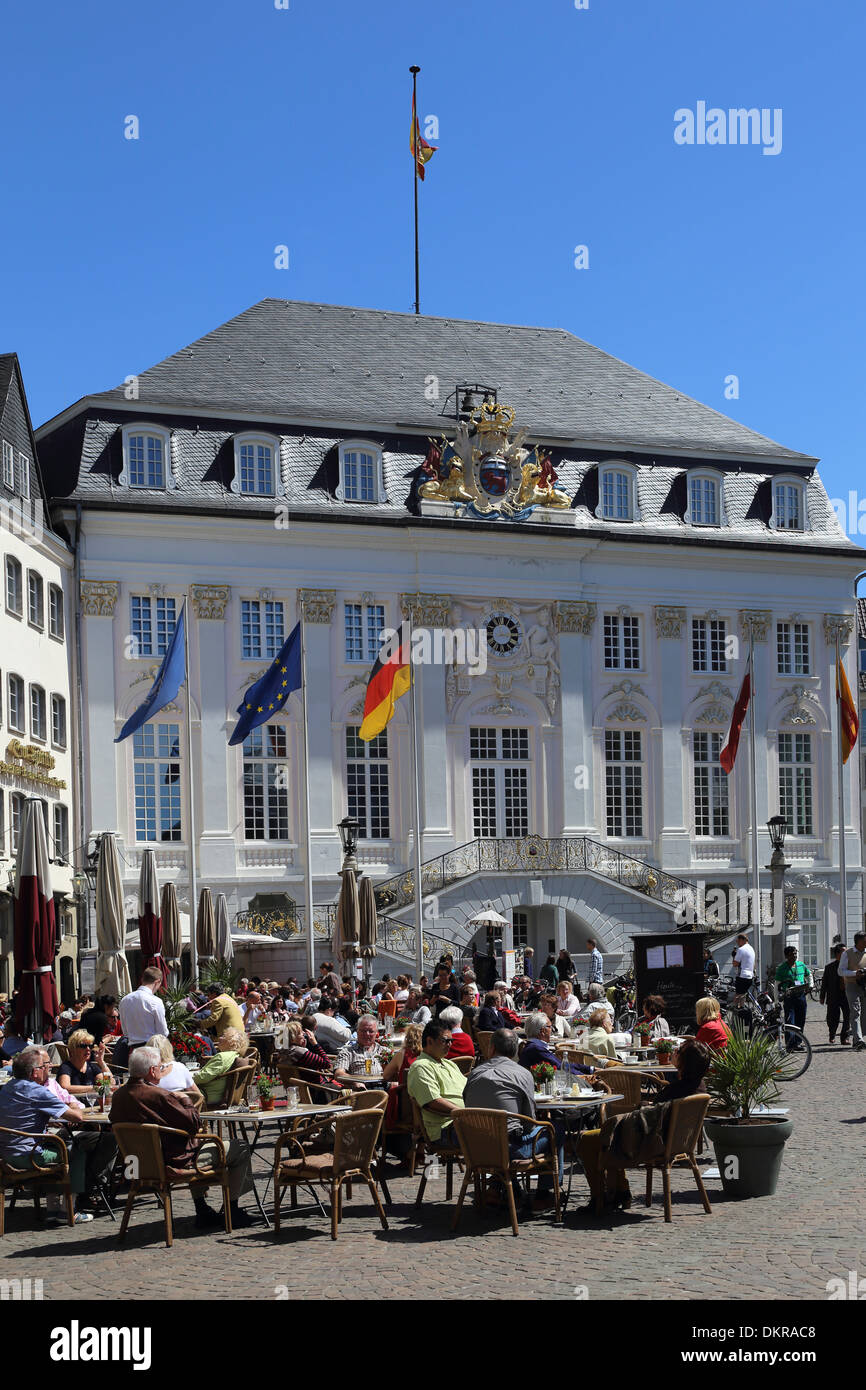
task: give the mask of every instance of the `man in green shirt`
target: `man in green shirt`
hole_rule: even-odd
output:
[[[437,1021],[431,1021],[425,1026],[422,1038],[423,1053],[408,1068],[407,1085],[410,1095],[420,1108],[428,1146],[435,1149],[453,1143],[452,1122],[453,1112],[464,1107],[463,1096],[466,1079],[456,1063],[446,1060],[452,1039],[452,1029]]]
[[[789,945],[785,950],[785,961],[775,970],[775,980],[780,990],[784,991],[785,1018],[786,1022],[802,1030],[805,1026],[807,1009],[806,988],[811,982],[811,973],[806,965],[797,959],[797,948]]]

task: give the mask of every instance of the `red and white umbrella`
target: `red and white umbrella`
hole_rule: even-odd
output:
[[[15,1019],[19,1035],[43,1041],[53,1033],[59,1012],[54,972],[56,934],[55,907],[51,885],[47,841],[41,801],[29,798],[25,804],[22,829],[19,840],[14,898],[14,947],[15,969],[20,981],[16,1002]]]
[[[154,849],[147,848],[143,851],[140,869],[137,909],[140,945],[145,967],[155,966],[161,970],[164,983],[168,982],[168,966],[162,954],[163,938],[160,897]]]

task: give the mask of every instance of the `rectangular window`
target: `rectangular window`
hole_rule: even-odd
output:
[[[612,670],[640,670],[639,618],[635,617],[606,614],[604,618],[603,636],[604,640],[604,668]]]
[[[133,733],[133,741],[136,838],[137,842],[179,841],[181,837],[181,774],[179,725],[147,723]]]
[[[349,726],[346,731],[348,815],[359,821],[359,839],[386,839],[390,838],[388,749],[386,729],[367,743],[360,739],[358,726]]]
[[[10,675],[8,679],[8,720],[10,729],[20,733],[25,733],[25,710],[24,706],[25,694],[23,679],[16,675]]]
[[[245,835],[247,840],[288,840],[288,794],[287,731],[284,725],[271,724],[253,729],[243,743],[243,774]]]
[[[64,698],[52,693],[51,700],[52,742],[56,747],[65,749],[67,740],[66,709],[66,702]]]
[[[469,730],[470,760],[481,765],[472,767],[472,792],[473,832],[476,838],[521,838],[529,834],[529,769],[525,766],[508,766],[509,763],[526,763],[530,757],[528,729],[519,727],[503,728],[476,726]]]
[[[515,950],[522,950],[526,948],[528,944],[528,913],[519,909],[515,909],[512,914],[513,930],[513,945]]]
[[[606,809],[607,834],[612,837],[640,837],[643,833],[642,795],[642,740],[640,731],[620,730],[605,730]]]
[[[777,484],[775,488],[775,504],[774,508],[776,528],[780,529],[803,530],[802,504],[802,492],[799,486],[791,484]]]
[[[23,574],[21,564],[9,555],[6,559],[6,606],[8,611],[20,617],[23,613]]]
[[[730,831],[728,789],[728,779],[719,763],[719,756],[724,737],[718,733],[696,732],[693,736],[694,770],[695,832],[697,836],[728,836]]]
[[[32,684],[30,689],[31,711],[31,736],[35,739],[46,742],[47,736],[47,726],[46,697],[44,689]]]
[[[14,449],[11,443],[3,439],[2,445],[3,483],[9,490],[14,490],[15,482]]]
[[[813,972],[824,964],[820,951],[822,944],[819,940],[819,926],[818,899],[812,896],[797,897],[797,920],[800,926],[799,957]]]
[[[778,737],[780,786],[779,791],[781,813],[787,821],[789,834],[804,836],[813,834],[812,740],[810,734],[780,733]]]
[[[18,490],[22,499],[29,499],[30,495],[30,457],[23,453],[19,453],[18,458]]]
[[[375,461],[372,455],[362,451],[352,450],[343,453],[343,493],[345,500],[368,501],[375,501]]]
[[[718,525],[718,492],[716,480],[709,478],[692,478],[690,482],[690,514],[692,523],[699,525]]]
[[[381,645],[381,633],[385,625],[385,607],[381,604],[345,603],[344,610],[345,662],[375,661]]]
[[[275,658],[284,643],[284,607],[282,601],[255,601],[241,600],[242,659]]]
[[[49,634],[53,638],[63,641],[65,630],[63,595],[62,589],[52,583],[49,587]]]
[[[25,798],[23,794],[10,792],[9,797],[10,825],[10,853],[14,855],[18,852],[22,824]]]
[[[129,482],[132,487],[163,488],[165,485],[165,454],[163,438],[159,436],[139,434],[128,436]]]
[[[779,675],[810,675],[809,624],[789,621],[777,623],[777,654]]]
[[[479,727],[471,727],[470,732],[470,758],[474,760],[496,759],[497,753],[497,728]]]
[[[707,619],[692,619],[693,672],[726,672],[728,668],[726,651],[727,635],[725,620]]]
[[[68,811],[66,806],[56,803],[53,808],[53,824],[54,856],[55,860],[68,860],[69,854]]]
[[[28,621],[32,626],[42,629],[44,625],[44,588],[42,578],[33,571],[28,571]]]
[[[602,475],[602,512],[605,519],[631,519],[631,477],[627,472],[615,470],[605,470]]]
[[[262,443],[243,443],[240,448],[240,489],[243,494],[274,495],[273,449],[269,445]]]
[[[131,602],[132,635],[135,643],[135,652],[138,657],[164,656],[174,635],[176,624],[176,600],[172,598],[138,596],[132,595]]]

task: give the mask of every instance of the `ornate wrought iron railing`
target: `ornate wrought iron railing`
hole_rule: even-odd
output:
[[[306,916],[304,907],[299,905],[295,908],[266,912],[244,911],[236,915],[236,929],[278,941],[289,942],[301,942],[306,940]],[[406,924],[378,915],[378,953],[404,959],[410,962],[415,962],[415,926]],[[336,903],[313,906],[314,940],[332,941],[335,925]],[[424,930],[422,937],[425,964],[433,965],[446,950],[454,951],[454,944],[441,936]]]
[[[521,839],[476,839],[423,864],[421,886],[422,898],[440,892],[459,880],[481,872],[589,871],[600,874],[670,907],[678,906],[686,901],[683,896],[695,893],[693,885],[638,858],[586,837],[567,837],[552,839],[531,836]],[[375,896],[379,912],[391,913],[413,903],[415,895],[415,874],[410,870],[375,886]]]

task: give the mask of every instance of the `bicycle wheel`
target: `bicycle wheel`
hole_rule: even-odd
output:
[[[802,1076],[811,1064],[812,1056],[812,1047],[802,1030],[790,1024],[778,1024],[771,1029],[786,1053],[787,1064],[779,1079],[785,1081],[790,1081]]]

